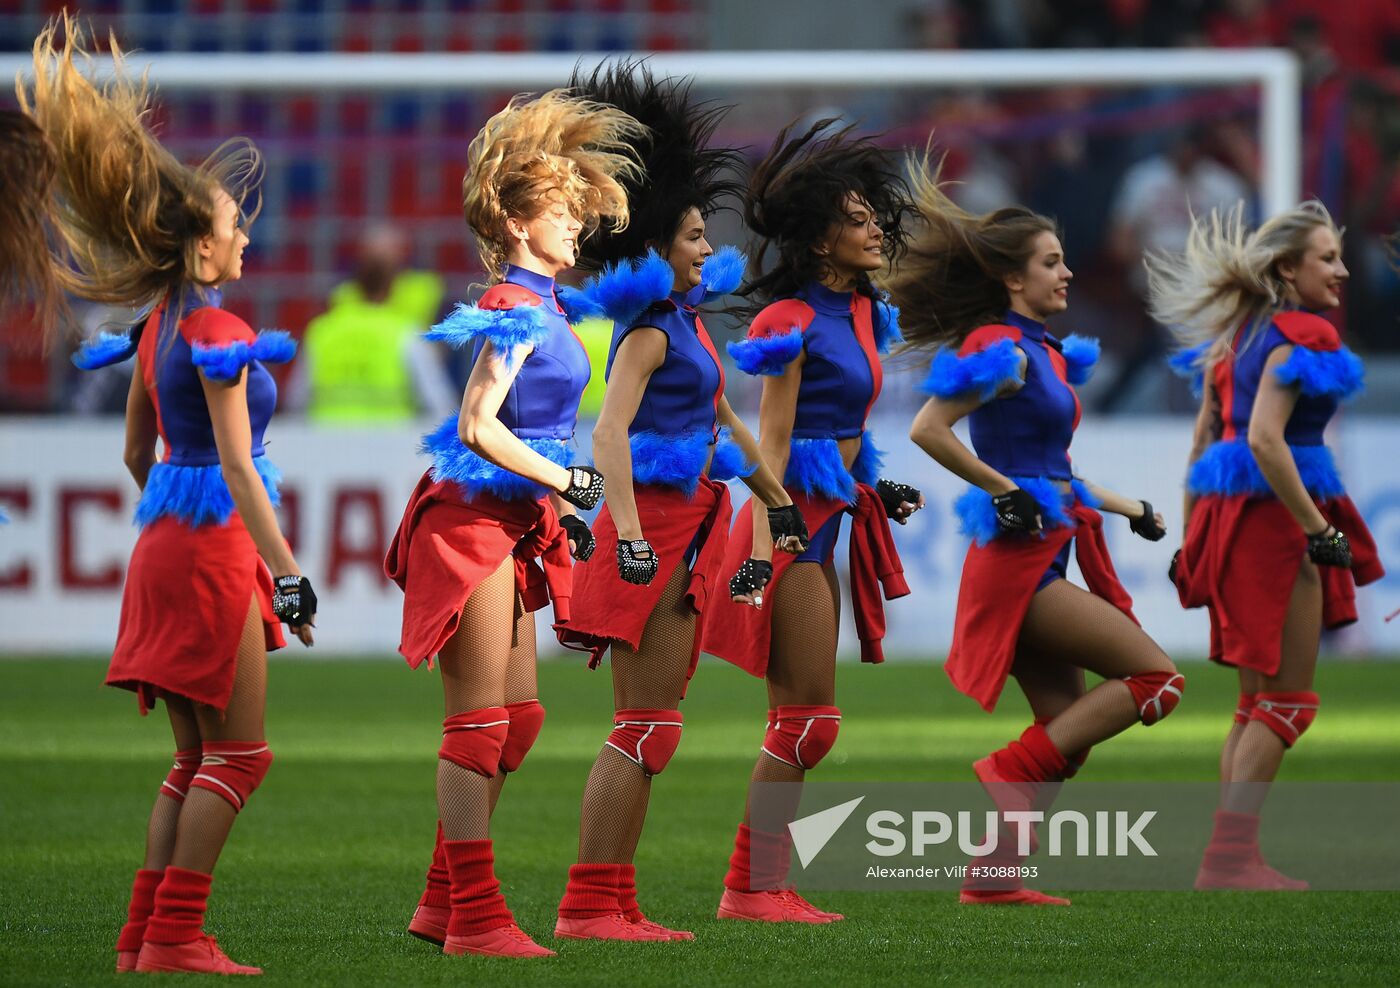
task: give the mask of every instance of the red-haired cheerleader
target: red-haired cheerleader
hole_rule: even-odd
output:
[[[62,250],[53,270],[60,283],[79,297],[150,310],[128,334],[105,334],[84,346],[74,361],[86,370],[135,357],[137,364],[127,402],[125,462],[142,492],[135,516],[141,530],[127,573],[117,640],[106,683],[136,692],[142,713],[163,699],[178,750],[150,815],[144,864],[136,875],[127,916],[116,945],[118,970],[259,974],[261,969],[234,964],[201,929],[213,871],[234,819],[262,780],[273,758],[263,733],[267,651],[284,645],[279,621],[310,646],[317,599],[280,532],[275,514],[277,472],[264,455],[264,437],[276,400],[276,385],[263,363],[289,360],[294,346],[284,333],[258,333],[220,308],[219,286],[239,279],[250,217],[243,207],[261,175],[257,152],[244,142],[227,145],[199,167],[184,166],[142,126],[149,100],[145,85],[125,74],[120,50],[112,44],[114,78],[98,89],[79,72],[86,40],[78,25],[65,17],[61,45],[52,24],[34,45],[34,91],[21,102],[55,147],[60,205],[55,226]]]
[[[641,128],[622,112],[555,90],[533,99],[518,96],[488,122],[469,147],[464,192],[466,217],[494,283],[475,304],[458,306],[428,337],[473,350],[474,362],[460,411],[426,437],[424,445],[435,461],[412,495],[388,552],[385,571],[405,591],[401,652],[413,668],[436,659],[443,683],[446,715],[437,773],[439,832],[426,887],[408,931],[453,953],[535,958],[551,954],[518,928],[496,881],[489,821],[507,775],[518,768],[541,729],[545,713],[537,697],[534,612],[552,598],[557,620],[568,620],[571,583],[569,549],[581,560],[593,553],[593,536],[573,508],[596,506],[603,496],[602,476],[587,466],[569,466],[580,397],[591,373],[587,356],[556,293],[554,277],[574,265],[580,242],[603,218],[618,228],[628,221],[627,197],[616,177],[636,169],[627,143]]]
[[[53,192],[56,175],[54,149],[37,124],[21,111],[0,110],[0,182],[5,190],[0,199],[0,316],[19,306],[33,306],[36,329],[50,330],[53,318],[62,301],[56,275],[47,252],[36,247],[46,242],[53,222]]]
[[[558,629],[562,642],[592,650],[594,666],[610,646],[615,699],[614,725],[594,765],[582,800],[579,855],[560,906],[556,936],[586,939],[689,940],[693,935],[648,922],[637,904],[634,859],[655,777],[665,768],[680,742],[683,717],[678,705],[697,664],[712,593],[723,599],[722,570],[732,516],[726,480],[739,474],[768,508],[779,540],[798,550],[807,532],[782,485],[759,462],[758,445],[724,398],[724,369],[696,308],[739,287],[745,258],[730,247],[714,254],[706,238],[706,218],[726,196],[739,194],[736,151],[707,147],[725,108],[691,103],[685,81],[655,80],[643,65],[624,63],[575,81],[575,92],[627,112],[650,130],[638,148],[646,173],[627,186],[633,213],[627,230],[585,242],[581,264],[610,267],[585,291],[614,322],[606,395],[593,436],[594,460],[607,476],[608,500],[595,525],[600,556],[577,568],[572,616]]]
[[[1068,451],[1081,412],[1074,386],[1086,380],[1098,353],[1098,342],[1074,336],[1059,340],[1045,323],[1067,309],[1071,276],[1054,221],[1017,206],[970,216],[949,200],[925,161],[914,161],[915,189],[924,225],[890,286],[910,347],[937,350],[923,388],[931,396],[912,424],[911,438],[941,465],[974,486],[956,503],[964,534],[973,537],[963,567],[947,673],[956,687],[991,712],[1009,676],[1017,680],[1035,719],[1018,739],[974,763],[974,771],[1003,810],[1047,809],[1061,782],[1075,774],[1091,747],[1139,722],[1150,726],[1170,714],[1181,698],[1184,680],[1168,657],[1139,627],[1107,552],[1099,508],[1129,518],[1133,532],[1154,542],[1164,535],[1163,521],[1146,502],[1126,498],[1075,478]],[[1020,862],[1020,833],[1001,831],[994,849],[972,865],[960,899],[962,903],[1069,904],[1067,900],[1022,888],[1019,879],[998,878]],[[1065,579],[1071,546],[1085,577],[1087,591]],[[973,449],[965,447],[952,428],[968,417]],[[1105,680],[1086,690],[1085,669]]]
[[[1285,754],[1311,725],[1320,704],[1313,683],[1321,630],[1356,621],[1355,588],[1384,576],[1373,538],[1343,487],[1322,434],[1342,401],[1362,388],[1362,364],[1319,313],[1337,307],[1348,272],[1342,261],[1340,233],[1321,203],[1307,202],[1247,232],[1237,211],[1196,220],[1184,255],[1149,257],[1153,314],[1190,344],[1173,365],[1196,375],[1202,394],[1187,482],[1185,539],[1172,567],[1184,607],[1207,606],[1211,620],[1210,658],[1238,669],[1241,697],[1221,756],[1222,799],[1196,883],[1197,889],[1306,889],[1308,883],[1282,875],[1266,863],[1258,843],[1259,811]]]
[[[842,717],[834,690],[840,597],[832,558],[842,520],[851,516],[851,596],[863,661],[882,662],[883,602],[908,593],[887,520],[903,521],[923,503],[916,489],[876,479],[880,458],[864,426],[883,382],[880,356],[899,336],[896,312],[874,292],[870,276],[900,255],[911,205],[906,183],[883,149],[823,121],[795,139],[785,129],[752,177],[746,201],[746,221],[763,240],[757,267],[771,250],[776,256],[768,270],[745,288],[754,316],[746,339],[728,346],[742,371],[763,376],[759,446],[764,462],[784,483],[811,534],[810,545],[798,555],[774,555],[768,513],[759,499],[738,516],[724,565],[738,603],[723,602],[706,627],[703,648],[766,680],[770,708],[752,782],[801,782],[834,746]],[[817,909],[788,885],[791,840],[784,826],[756,827],[746,806],[725,879],[718,917],[728,919],[826,924],[843,917]]]

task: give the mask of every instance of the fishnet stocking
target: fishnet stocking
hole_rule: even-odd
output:
[[[504,695],[504,702],[508,704],[538,698],[537,671],[537,635],[534,614],[525,611],[517,594],[515,603],[516,613],[512,647],[507,662]],[[493,815],[508,774],[500,771],[489,781],[489,812]]]
[[[1035,594],[1024,620],[1018,642],[1034,655],[1052,656],[1093,672],[1107,680],[1085,693],[1047,725],[1047,734],[1060,752],[1078,752],[1117,734],[1138,721],[1136,705],[1122,677],[1171,668],[1170,659],[1140,627],[1106,601],[1063,580],[1057,580]]]
[[[646,624],[637,649],[617,641],[610,651],[616,709],[676,709],[683,693],[694,643],[696,614],[685,597],[691,576],[686,567],[677,565]],[[631,863],[644,826],[652,781],[638,765],[605,744],[591,770],[581,805],[579,863]]]
[[[267,674],[267,662],[264,633],[260,608],[255,598],[250,604],[237,650],[235,678],[229,702],[222,714],[215,708],[197,704],[192,705],[200,739],[204,741],[263,741]],[[174,845],[169,865],[211,875],[237,814],[233,806],[221,796],[205,789],[192,787],[180,809]]]
[[[447,716],[484,707],[502,706],[505,701],[505,685],[515,632],[517,599],[513,559],[507,558],[498,569],[478,585],[464,605],[458,627],[438,655]],[[448,841],[483,840],[489,838],[489,820],[493,804],[493,781],[447,760],[438,760],[437,794],[444,835]]]
[[[773,607],[771,643],[767,680],[770,707],[785,705],[835,705],[835,661],[839,630],[839,587],[833,565],[799,561],[790,566],[772,592],[768,606]],[[760,752],[750,782],[802,782],[805,776],[804,771]],[[796,785],[784,791],[790,794],[794,815],[801,790]],[[750,825],[750,809],[746,800],[743,824]]]
[[[149,819],[143,868],[152,870],[162,870],[169,865],[174,849],[182,803],[162,791],[157,796]],[[165,702],[177,751],[197,750],[200,745],[199,728],[192,703],[183,697],[167,696]]]

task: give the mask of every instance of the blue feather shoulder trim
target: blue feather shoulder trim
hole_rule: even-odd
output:
[[[992,401],[1005,386],[1022,383],[1020,375],[1021,354],[1014,340],[1004,338],[979,351],[963,356],[950,349],[939,349],[920,388],[926,393],[944,399],[951,399],[974,393],[984,401]]]
[[[1061,352],[1067,366],[1067,379],[1071,385],[1082,385],[1088,381],[1099,358],[1101,349],[1099,341],[1095,338],[1072,334],[1061,341]]]
[[[1285,385],[1297,385],[1303,394],[1312,397],[1330,397],[1344,400],[1358,395],[1364,388],[1364,367],[1359,357],[1345,346],[1333,351],[1319,351],[1296,345],[1288,358],[1275,372],[1277,379]]]
[[[130,333],[115,334],[103,332],[97,336],[84,342],[71,358],[74,365],[83,370],[90,371],[125,361],[133,356],[138,345]]]
[[[213,380],[235,380],[246,366],[255,360],[266,363],[281,363],[289,361],[295,355],[297,344],[286,331],[261,331],[252,343],[238,341],[217,345],[194,344],[191,348],[193,364],[202,370],[205,376]]]
[[[875,299],[872,303],[872,320],[874,337],[878,353],[887,354],[892,346],[903,341],[902,333],[899,326],[899,309],[884,299]]]
[[[1215,442],[1191,467],[1187,483],[1188,490],[1195,495],[1274,497],[1274,492],[1259,467],[1245,440]],[[1344,489],[1329,448],[1324,445],[1289,445],[1301,480],[1310,495],[1323,500],[1343,495]]]
[[[1212,345],[1212,341],[1206,341],[1195,346],[1181,350],[1169,357],[1167,363],[1170,370],[1178,376],[1189,381],[1194,395],[1199,398],[1203,395],[1204,389],[1205,357]]]
[[[525,477],[490,462],[466,447],[461,441],[458,430],[458,413],[448,417],[435,429],[422,438],[419,450],[433,457],[433,465],[430,472],[434,480],[452,480],[459,484],[469,497],[481,493],[491,495],[504,500],[537,499],[549,493],[549,489]],[[526,445],[557,465],[569,466],[573,458],[572,446],[564,440],[547,438],[521,439]]]
[[[778,376],[784,373],[785,368],[803,352],[804,338],[801,329],[793,328],[790,332],[729,342],[725,347],[742,372],[752,375]]]
[[[483,309],[474,304],[458,303],[449,315],[425,334],[426,339],[445,343],[456,348],[466,347],[481,339],[491,342],[509,366],[515,347],[524,345],[537,347],[549,338],[551,328],[545,311],[541,305],[522,305],[501,309]]]
[[[630,260],[622,260],[608,266],[599,274],[585,283],[583,291],[593,305],[615,323],[624,326],[630,325],[651,306],[669,298],[675,278],[671,265],[652,249],[643,257]]]
[[[172,516],[192,527],[210,524],[221,525],[228,521],[236,507],[219,465],[185,466],[161,462],[152,467],[136,509],[135,523],[143,527],[163,517]],[[282,475],[265,456],[256,456],[252,461],[274,508],[281,502],[278,487]]]
[[[585,290],[564,285],[556,285],[555,296],[564,312],[566,320],[572,325],[588,319],[606,318],[606,314]]]
[[[708,258],[704,263],[701,274],[701,284],[704,289],[703,302],[710,302],[730,294],[740,286],[747,264],[747,257],[735,247],[727,245],[722,247]]]
[[[954,509],[960,523],[960,532],[982,546],[1004,534],[998,524],[991,495],[979,488],[971,487],[956,500]],[[1024,476],[1009,478],[1035,499],[1041,510],[1042,523],[1045,528],[1065,527],[1071,523],[1065,497],[1055,481],[1049,478]],[[1089,507],[1098,507],[1101,502],[1090,493],[1086,485],[1076,479],[1070,481],[1075,500]]]

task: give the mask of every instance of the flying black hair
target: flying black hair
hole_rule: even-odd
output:
[[[600,65],[585,79],[581,69],[576,69],[568,85],[578,96],[621,109],[649,129],[647,135],[633,139],[633,146],[645,169],[640,177],[621,177],[631,208],[630,222],[624,231],[599,230],[581,243],[577,268],[594,272],[607,264],[644,255],[650,245],[664,253],[690,207],[707,216],[721,207],[726,197],[737,201],[743,196],[743,157],[737,149],[709,146],[718,125],[731,107],[711,102],[691,102],[689,79],[656,78],[642,60],[628,59]]]
[[[912,193],[895,156],[869,138],[852,136],[853,125],[832,129],[838,121],[824,118],[795,139],[789,136],[795,124],[785,127],[753,173],[745,199],[745,221],[759,239],[753,268],[763,272],[770,250],[778,254],[770,269],[745,285],[739,294],[749,301],[740,311],[751,317],[773,300],[791,296],[807,283],[821,278],[826,262],[812,250],[834,224],[846,222],[845,201],[848,194],[857,194],[869,205],[884,234],[884,253],[887,265],[898,261],[907,248],[908,220],[916,214]],[[861,274],[856,290],[871,296],[875,290],[867,275]]]

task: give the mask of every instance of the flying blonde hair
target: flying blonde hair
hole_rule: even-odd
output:
[[[32,306],[33,325],[48,333],[62,307],[62,296],[45,248],[52,222],[53,190],[56,169],[53,149],[38,126],[24,114],[10,109],[0,111],[0,202],[0,315],[24,306]]]
[[[641,168],[632,149],[647,129],[621,110],[571,95],[567,89],[555,89],[533,98],[527,94],[514,96],[504,108],[490,118],[468,147],[468,166],[463,180],[464,216],[477,238],[480,258],[492,279],[499,279],[510,247],[506,223],[508,217],[528,219],[539,215],[551,191],[558,191],[583,223],[585,237],[606,218],[613,233],[625,229],[629,218],[628,198],[619,178],[640,178]]]
[[[1170,328],[1184,348],[1206,345],[1198,367],[1213,363],[1229,348],[1232,333],[1244,324],[1252,335],[1291,302],[1292,289],[1278,272],[1279,263],[1300,261],[1307,249],[1309,236],[1319,227],[1332,230],[1340,242],[1342,234],[1324,204],[1312,199],[1272,218],[1252,232],[1245,227],[1243,202],[1226,211],[1214,210],[1205,217],[1194,217],[1185,249],[1179,253],[1149,252],[1144,259],[1148,276],[1150,312],[1155,320]]]
[[[63,288],[85,299],[139,309],[148,308],[169,294],[222,281],[201,277],[197,240],[212,231],[217,190],[224,189],[239,207],[243,227],[250,225],[261,202],[255,194],[262,175],[262,161],[255,147],[243,138],[227,141],[199,166],[183,165],[144,126],[151,105],[147,78],[131,78],[116,38],[110,40],[112,77],[102,84],[93,83],[80,69],[95,69],[88,36],[76,19],[66,14],[46,25],[33,46],[34,79],[31,94],[20,78],[16,87],[20,107],[40,127],[53,149],[56,172],[55,243],[50,245],[53,274]]]

